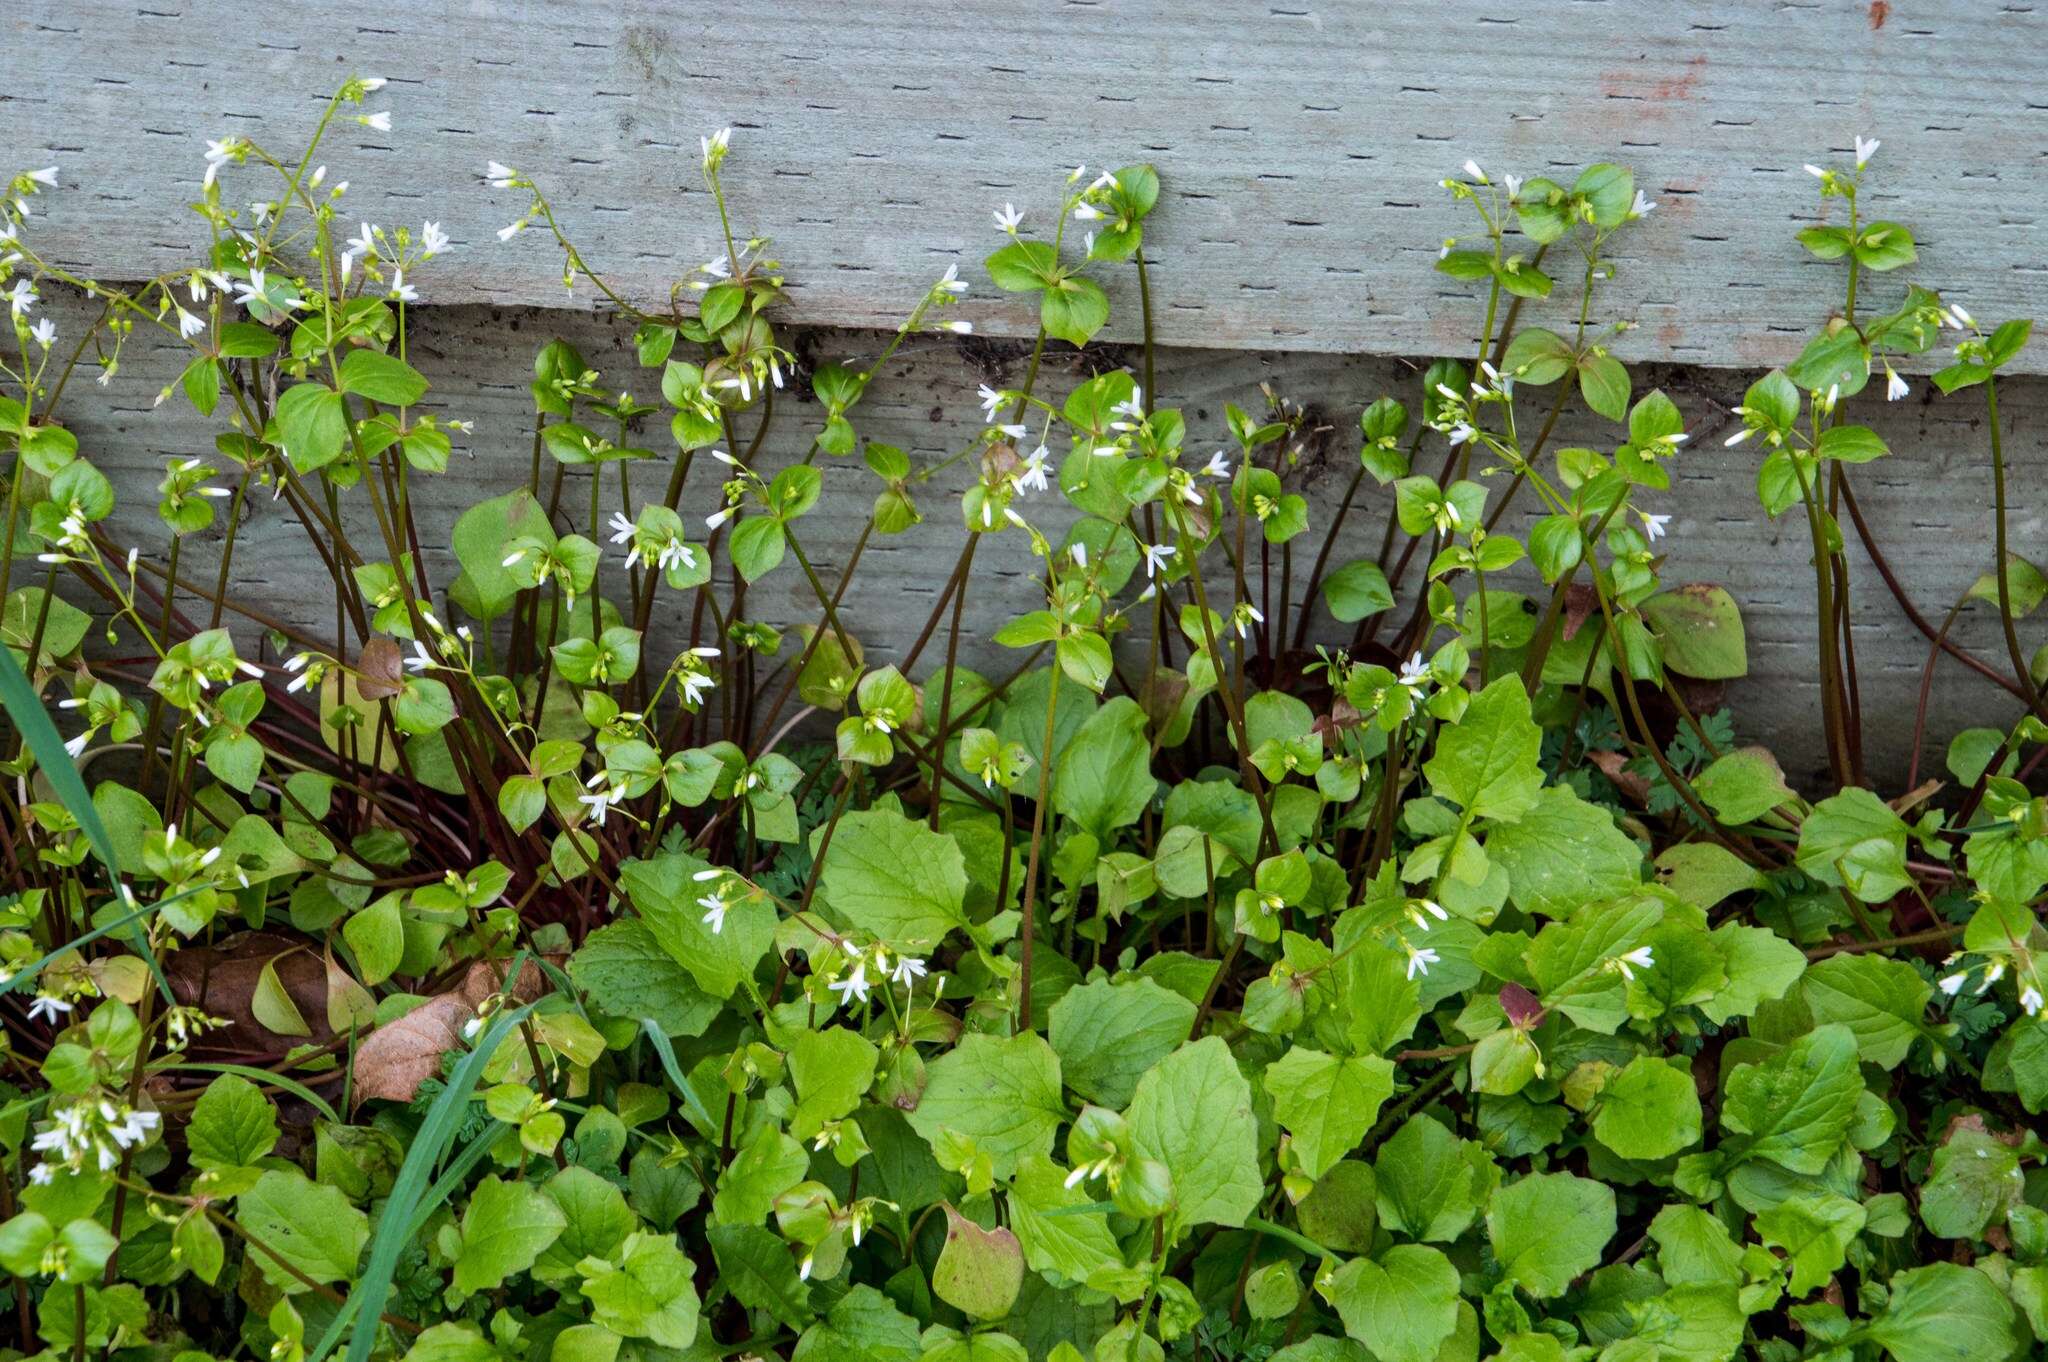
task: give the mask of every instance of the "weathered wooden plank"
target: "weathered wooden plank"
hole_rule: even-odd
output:
[[[1725,449],[1719,440],[1748,375],[1668,368],[1648,375],[1674,395],[1696,436],[1677,459],[1674,491],[1647,501],[1672,515],[1668,580],[1722,582],[1743,603],[1752,673],[1729,691],[1743,737],[1775,745],[1796,776],[1821,766],[1807,532],[1796,516],[1772,524],[1755,504],[1755,448]],[[627,327],[587,314],[456,306],[420,312],[410,354],[434,382],[426,406],[477,423],[446,475],[411,484],[435,581],[453,580],[447,532],[460,509],[525,481],[533,418],[525,382],[534,350],[557,333],[574,342],[611,384],[647,393],[651,376],[637,367]],[[1923,612],[1937,619],[1990,562],[1990,475],[1981,403],[1966,395],[1938,401],[1923,384],[1907,402],[1887,406],[1872,392],[1855,409],[1894,445],[1895,456],[1855,470],[1857,492],[1882,546]],[[1257,404],[1262,381],[1309,407],[1326,433],[1308,443],[1296,482],[1310,500],[1313,544],[1330,524],[1356,457],[1358,413],[1382,392],[1416,398],[1419,373],[1399,361],[1313,354],[1170,349],[1158,356],[1161,402],[1183,407],[1199,448],[1222,439],[1222,403]],[[161,549],[153,488],[167,459],[208,453],[217,424],[198,419],[180,397],[152,405],[182,363],[181,352],[138,332],[112,385],[65,398],[68,421],[120,490],[116,535]],[[1023,343],[931,338],[912,342],[858,409],[864,435],[906,448],[921,465],[958,453],[980,430],[974,385],[1022,381]],[[901,657],[920,628],[963,540],[958,500],[965,469],[937,478],[919,498],[927,521],[898,537],[873,539],[844,602],[844,618],[877,663]],[[1852,547],[1854,629],[1874,777],[1901,776],[1925,649],[1857,547]],[[240,598],[320,637],[333,636],[332,590],[286,505],[258,499],[238,543],[233,573]],[[968,602],[963,664],[996,671],[1008,655],[988,638],[1008,617],[1039,604],[1023,537],[1010,532],[980,549]],[[799,525],[807,550],[827,581],[835,581],[872,502],[873,480],[855,461],[833,464],[822,501]],[[1964,725],[2009,723],[2018,713],[2007,695],[1944,661],[1923,769],[1939,773],[1946,739]],[[2023,468],[2048,460],[2048,382],[2021,378],[2000,388],[2009,458]],[[816,606],[796,571],[785,568],[748,593],[747,615],[782,626],[816,621]],[[759,459],[770,471],[801,455],[818,423],[815,404],[785,401]],[[1368,482],[1333,561],[1377,550],[1389,499]],[[2012,526],[2016,546],[2040,545],[2048,520],[2048,497],[2037,480],[2015,481]],[[883,340],[874,333],[798,330],[798,348],[813,359],[873,356]],[[1131,352],[1100,346],[1049,367],[1041,390],[1057,398],[1091,367],[1134,359]],[[1980,605],[1963,615],[1955,636],[1987,660],[2004,657],[1994,618]],[[1612,446],[1615,427],[1568,414],[1553,443]],[[650,657],[681,646],[689,621],[680,607],[658,615]],[[217,528],[186,547],[187,572],[211,582],[221,536]],[[1072,518],[1063,501],[1038,497],[1026,509],[1052,533]],[[563,497],[565,530],[584,517],[588,499],[578,470]],[[700,473],[684,496],[685,516],[701,516],[713,506],[711,482]],[[632,484],[643,497],[666,482],[666,465],[634,468]],[[56,302],[59,325],[71,334],[86,318],[74,301]],[[1314,639],[1341,643],[1350,632],[1320,613]],[[380,542],[367,516],[353,529],[364,548]],[[1306,578],[1309,549],[1296,558],[1296,592]],[[648,443],[671,448],[658,425]],[[1129,661],[1142,663],[1142,634]]]
[[[1148,241],[1163,302],[1159,335],[1171,345],[1390,354],[1464,352],[1477,323],[1467,289],[1431,272],[1440,238],[1472,229],[1436,184],[1470,155],[1494,173],[1561,173],[1603,158],[1631,163],[1660,209],[1622,240],[1612,313],[1640,324],[1618,347],[1623,356],[1749,367],[1783,361],[1836,298],[1840,274],[1806,259],[1791,234],[1818,206],[1802,161],[1844,162],[1854,134],[1884,138],[1865,211],[1915,225],[1923,258],[1909,273],[1988,316],[2027,315],[2048,306],[2041,237],[2048,182],[2039,172],[2048,12],[1975,0],[1810,4],[1461,0],[1409,5],[1190,4],[1180,0],[904,0],[885,6],[712,0],[686,5],[585,0],[415,7],[387,18],[331,0],[264,8],[211,0],[24,0],[0,19],[0,144],[20,164],[61,163],[67,193],[39,204],[37,240],[101,278],[136,278],[186,262],[204,231],[176,206],[197,193],[204,137],[233,132],[287,148],[305,136],[327,92],[350,72],[386,75],[395,132],[339,127],[327,156],[356,216],[392,223],[438,218],[462,248],[419,282],[431,301],[561,305],[552,245],[535,232],[500,247],[492,232],[522,208],[517,193],[480,189],[476,175],[493,156],[541,177],[581,247],[633,298],[656,304],[686,264],[712,255],[718,226],[695,169],[699,133],[736,125],[730,180],[739,228],[775,236],[802,319],[823,325],[890,326],[947,263],[975,268],[997,241],[989,210],[1014,200],[1039,228],[1072,164],[1152,160],[1168,187]],[[1032,310],[987,295],[965,310],[986,334],[1030,334]],[[1127,267],[1110,273],[1119,339],[1135,334],[1135,286]],[[234,195],[274,192],[242,171]],[[1567,284],[1550,310],[1569,316],[1577,291]]]

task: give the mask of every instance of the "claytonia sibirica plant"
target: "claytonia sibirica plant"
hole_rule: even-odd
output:
[[[2048,590],[2010,529],[1996,379],[2029,338],[1916,286],[1879,314],[1867,295],[1916,260],[1912,232],[1859,209],[1876,142],[1825,166],[1804,248],[1845,268],[1843,296],[1793,362],[1758,379],[1717,437],[1811,538],[1826,786],[1799,791],[1713,700],[1747,665],[1737,605],[1711,584],[1666,581],[1673,472],[1710,416],[1638,387],[1600,293],[1661,219],[1628,168],[1451,175],[1437,271],[1472,288],[1475,343],[1397,394],[1360,393],[1358,458],[1340,502],[1312,496],[1302,452],[1317,419],[1270,390],[1209,416],[1173,407],[1155,364],[1147,232],[1173,230],[1153,167],[1076,168],[1037,197],[990,206],[988,257],[949,263],[866,364],[800,360],[784,267],[725,188],[748,134],[706,134],[696,156],[723,247],[654,301],[625,297],[569,239],[536,168],[487,160],[473,189],[561,250],[562,280],[631,325],[637,365],[607,373],[559,339],[534,355],[531,430],[483,430],[438,403],[409,328],[459,250],[438,225],[365,222],[319,160],[336,120],[403,131],[359,78],[336,93],[302,152],[211,138],[192,167],[203,234],[187,267],[122,289],[78,278],[38,249],[34,218],[64,183],[55,167],[6,182],[0,282],[17,344],[0,365],[8,515],[0,571],[8,819],[0,929],[7,1067],[0,1137],[0,1314],[20,1355],[423,1362],[665,1362],[726,1357],[1031,1362],[1143,1359],[1930,1362],[2037,1355],[2048,1334],[2048,1187],[2033,1121],[2048,1099],[2039,909],[2048,880],[2046,667],[2021,630]],[[2010,725],[1959,737],[1941,780],[1888,800],[1865,785],[1848,591],[1871,589],[1838,514],[1884,566],[1854,499],[1880,373],[1886,400],[1982,388],[1993,523],[1984,575],[1927,638],[2011,694]],[[1036,334],[1014,369],[986,369],[971,440],[931,462],[866,436],[862,403],[909,339],[953,345],[956,303],[993,287]],[[160,402],[190,405],[217,437],[153,477],[161,532],[131,547],[111,532],[116,490],[66,414],[115,384],[137,327],[186,357]],[[868,544],[903,535],[957,549],[914,647],[873,657],[846,594]],[[237,593],[237,540],[255,498],[285,503],[330,605],[331,627],[291,625]],[[517,445],[525,473],[441,523],[420,508],[459,443]],[[1032,571],[986,673],[962,660],[963,610],[1005,548]],[[827,496],[866,512],[843,565],[815,558],[812,514]],[[772,575],[816,612],[789,632],[754,618],[748,591]],[[2006,656],[1977,659],[1948,638],[1964,609],[1998,612]],[[1094,346],[1115,308],[1135,311],[1128,367]],[[1555,448],[1567,406],[1607,437]],[[1354,517],[1377,553],[1341,551]],[[763,453],[791,425],[801,454]]]

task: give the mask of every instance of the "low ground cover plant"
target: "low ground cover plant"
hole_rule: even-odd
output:
[[[0,693],[10,717],[0,997],[0,1323],[22,1355],[443,1361],[1282,1358],[1295,1362],[2018,1358],[2048,1339],[2048,1192],[2034,1120],[2048,1094],[2037,913],[2048,878],[2048,809],[2028,783],[2048,745],[2043,662],[2021,635],[2048,582],[2009,545],[1997,375],[2029,338],[1891,278],[1916,260],[1911,230],[1860,211],[1872,142],[1816,175],[1821,209],[1799,245],[1841,266],[1842,296],[1795,361],[1751,385],[1725,441],[1754,449],[1761,508],[1809,531],[1827,788],[1800,792],[1710,697],[1746,666],[1737,605],[1715,587],[1665,582],[1665,494],[1689,415],[1630,375],[1598,306],[1615,242],[1654,228],[1653,204],[1620,165],[1525,181],[1467,164],[1443,185],[1473,225],[1436,263],[1474,290],[1479,342],[1363,408],[1356,471],[1334,509],[1301,494],[1302,406],[1256,393],[1211,430],[1156,402],[1145,238],[1160,191],[1153,168],[1076,169],[1046,202],[994,212],[995,252],[936,281],[872,364],[800,366],[785,340],[784,265],[733,228],[723,131],[700,148],[726,247],[654,304],[618,296],[563,232],[536,173],[490,163],[484,189],[561,246],[564,276],[631,324],[642,374],[600,373],[559,340],[534,356],[530,474],[440,525],[415,517],[412,494],[473,432],[408,354],[409,314],[452,245],[439,229],[358,224],[319,156],[338,121],[389,127],[376,80],[351,79],[295,154],[230,135],[207,145],[193,264],[132,287],[80,280],[35,247],[55,168],[10,182],[0,280],[18,347],[0,366],[8,509],[0,562]],[[1888,450],[1857,416],[1950,346],[1933,386],[1986,407],[1986,574],[1935,626],[1888,569],[1854,502],[1853,470]],[[1844,515],[1928,639],[1927,687],[1946,652],[2012,693],[2012,726],[1958,737],[1939,776],[1891,797],[1865,784]],[[862,399],[909,336],[966,330],[951,309],[981,276],[1041,323],[1020,384],[985,390],[979,438],[934,465],[862,436]],[[109,536],[115,490],[64,414],[113,383],[137,327],[180,339],[191,359],[164,399],[215,418],[215,446],[165,468],[151,543]],[[959,554],[914,648],[871,660],[840,600],[873,540],[944,530]],[[314,636],[236,597],[236,534],[252,497],[287,502],[332,590],[333,630]],[[985,675],[961,664],[962,611],[990,536],[1029,543],[1040,596],[997,635],[1015,662]],[[1107,323],[1108,284],[1138,299],[1143,362],[1050,388],[1042,360]],[[828,495],[873,506],[836,573],[807,553],[805,517]],[[787,635],[748,617],[749,585],[799,576],[818,611]],[[1975,658],[1948,637],[1964,609],[1997,612],[2005,655]],[[1550,446],[1567,403],[1612,424],[1603,449]],[[774,421],[815,431],[804,458],[763,466]],[[45,313],[69,289],[95,309],[84,333],[64,336]],[[1335,551],[1350,519],[1384,525],[1376,555]],[[460,574],[435,581],[423,545],[451,545]],[[957,505],[932,483],[971,471]]]

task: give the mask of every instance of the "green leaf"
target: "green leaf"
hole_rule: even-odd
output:
[[[1321,588],[1323,597],[1334,618],[1341,622],[1351,623],[1392,608],[1393,595],[1384,573],[1371,559],[1360,558],[1344,565],[1325,579]]]
[[[599,1011],[625,1019],[653,1018],[672,1036],[699,1036],[721,1012],[719,1002],[699,988],[690,972],[660,945],[647,921],[630,918],[612,922],[588,936],[568,962],[569,977]]]
[[[1264,1196],[1264,1180],[1259,1169],[1257,1129],[1250,1088],[1223,1039],[1212,1036],[1186,1045],[1152,1068],[1138,1083],[1126,1115],[1134,1148],[1142,1155],[1165,1165],[1172,1177],[1176,1221],[1183,1227],[1199,1224],[1242,1225]]]
[[[1433,793],[1461,806],[1474,816],[1512,822],[1533,808],[1544,779],[1538,761],[1542,732],[1531,719],[1529,700],[1517,677],[1509,676],[1496,680],[1472,698],[1458,724],[1441,729],[1435,753],[1423,767]]]
[[[825,902],[847,923],[872,934],[895,951],[922,955],[954,929],[967,926],[963,910],[967,886],[964,858],[955,839],[888,810],[867,810],[842,816],[824,861],[819,886]],[[813,855],[823,835],[821,830],[813,836]]]
[[[687,1349],[695,1339],[699,1323],[699,1297],[693,1283],[694,1267],[671,1236],[637,1233],[627,1239],[618,1265],[596,1264],[598,1270],[584,1281],[583,1292],[593,1307],[594,1321],[626,1337],[645,1338],[660,1348]]]
[[[1274,1117],[1289,1133],[1304,1175],[1314,1180],[1359,1144],[1374,1122],[1383,1103],[1392,1095],[1394,1067],[1391,1061],[1378,1057],[1336,1056],[1296,1046],[1268,1068],[1263,1081],[1274,1105]]]
[[[1337,1269],[1325,1291],[1351,1337],[1367,1344],[1377,1362],[1432,1362],[1458,1327],[1459,1274],[1441,1251],[1418,1245],[1395,1245],[1376,1258],[1356,1258]]]
[[[1739,609],[1733,597],[1722,587],[1694,582],[1651,597],[1642,603],[1641,612],[1660,640],[1665,665],[1681,675],[1704,680],[1739,679],[1747,674],[1746,634]]]
[[[1541,789],[1517,822],[1498,826],[1487,835],[1486,855],[1507,874],[1511,897],[1525,911],[1556,919],[1568,919],[1582,907],[1626,891],[1641,882],[1642,853],[1636,842],[1618,827],[1609,811],[1581,800],[1570,787],[1561,785]]]
[[[875,1045],[856,1032],[835,1026],[824,1030],[800,1032],[789,1048],[789,1064],[799,1101],[791,1117],[791,1131],[799,1140],[815,1136],[825,1123],[850,1114],[873,1082],[879,1053]]]
[[[619,880],[634,908],[645,921],[656,944],[689,971],[702,991],[717,1000],[729,997],[742,979],[750,975],[773,943],[777,911],[764,897],[744,893],[730,900],[719,931],[713,931],[697,901],[706,888],[693,877],[710,866],[695,856],[673,853],[650,860],[627,861],[619,869]]]
[[[1053,796],[1054,809],[1106,843],[1118,828],[1136,823],[1151,800],[1156,783],[1150,773],[1151,747],[1147,737],[1148,720],[1143,709],[1129,697],[1119,696],[1102,705],[1084,724],[1059,765]]]
[[[1841,887],[1867,903],[1882,903],[1909,888],[1913,882],[1905,866],[1908,830],[1902,818],[1868,789],[1850,788],[1817,803],[1801,827],[1797,855],[1798,869],[1824,884]]]
[[[1910,964],[1874,953],[1838,953],[1806,969],[1801,986],[1814,1020],[1819,1023],[1842,1022],[1854,1033],[1862,1061],[1890,1070],[1904,1061],[1913,1041],[1922,1034],[1923,1016],[1934,989]]]
[[[1008,1315],[1022,1288],[1025,1260],[1016,1235],[1005,1227],[987,1231],[946,1205],[947,1232],[931,1274],[932,1293],[974,1320],[994,1320]]]
[[[997,1177],[1008,1177],[1026,1155],[1049,1155],[1056,1130],[1069,1118],[1062,1093],[1060,1059],[1040,1035],[1028,1032],[1004,1040],[981,1034],[966,1034],[957,1047],[930,1063],[926,1086],[917,1106],[908,1113],[911,1125],[934,1147],[948,1130],[971,1137],[979,1149],[990,1157]]]
[[[772,516],[758,515],[745,518],[733,529],[728,546],[732,564],[748,584],[758,581],[780,564],[785,554],[786,538],[782,522]]]
[[[349,351],[340,365],[340,384],[342,391],[387,405],[403,407],[417,403],[427,390],[427,380],[407,363],[395,356],[366,348],[354,348]]]
[[[1848,1245],[1863,1228],[1867,1217],[1862,1205],[1845,1197],[1824,1192],[1811,1195],[1795,1196],[1757,1215],[1756,1230],[1766,1246],[1783,1249],[1791,1266],[1789,1288],[1791,1296],[1803,1297],[1826,1283],[1833,1273],[1843,1266]]]
[[[1867,427],[1856,425],[1835,425],[1823,431],[1818,446],[1818,453],[1823,458],[1850,464],[1858,464],[1870,462],[1889,453],[1888,445],[1875,433]]]
[[[1108,299],[1098,284],[1086,278],[1067,277],[1044,291],[1041,301],[1041,323],[1048,336],[1079,346],[1085,345],[1107,322],[1110,311]]]
[[[2026,1333],[2010,1300],[1993,1280],[1982,1272],[1949,1263],[1937,1263],[1897,1273],[1890,1281],[1888,1298],[1883,1312],[1867,1326],[1867,1336],[1881,1345],[1896,1362],[1992,1362],[2013,1356],[2026,1341]]]
[[[362,983],[373,988],[389,978],[398,968],[405,951],[405,932],[400,910],[400,895],[393,893],[383,895],[352,915],[343,925],[342,934],[360,969]]]
[[[264,1171],[253,1186],[237,1199],[237,1219],[242,1226],[310,1281],[323,1284],[352,1278],[368,1235],[368,1218],[335,1186],[314,1183],[299,1172],[272,1169]],[[267,1254],[255,1253],[251,1258],[271,1285],[291,1295],[311,1289],[306,1282],[273,1262]]]
[[[303,474],[325,466],[337,458],[348,441],[348,424],[342,396],[324,384],[308,382],[295,385],[284,392],[277,402],[275,416],[279,439],[295,469]]]
[[[274,1108],[252,1081],[237,1075],[225,1074],[214,1079],[195,1104],[186,1136],[191,1163],[202,1169],[228,1169],[254,1165],[275,1147],[279,1133]]]
[[[1712,761],[1694,781],[1695,790],[1723,824],[1737,826],[1756,821],[1781,805],[1791,803],[1795,798],[1773,754],[1761,747],[1747,747],[1729,751]]]
[[[1414,1115],[1380,1147],[1375,1163],[1378,1214],[1385,1227],[1416,1239],[1448,1243],[1458,1238],[1473,1222],[1480,1207],[1491,1194],[1497,1174],[1484,1148],[1475,1141],[1462,1140],[1429,1115]]]
[[[495,1288],[531,1268],[537,1258],[562,1232],[567,1220],[557,1202],[526,1182],[486,1177],[477,1185],[462,1219],[462,1251],[454,1266],[454,1285],[460,1291],[472,1293]]]
[[[1566,1173],[1532,1175],[1501,1188],[1495,1195],[1486,1216],[1489,1241],[1505,1272],[1533,1296],[1541,1298],[1562,1295],[1575,1278],[1599,1265],[1603,1249],[1616,1230],[1616,1205],[1613,1190],[1604,1184]]]
[[[1040,1272],[1054,1273],[1071,1281],[1085,1281],[1093,1271],[1122,1267],[1122,1255],[1105,1213],[1077,1212],[1074,1208],[1092,1205],[1090,1195],[1083,1187],[1066,1185],[1066,1172],[1048,1158],[1034,1155],[1021,1160],[1009,1192],[1011,1222],[1029,1267]]]
[[[1656,1056],[1644,1055],[1635,1058],[1609,1079],[1601,1092],[1592,1127],[1597,1140],[1625,1159],[1653,1161],[1668,1158],[1696,1142],[1701,1136],[1702,1108],[1690,1071]]]
[[[1729,1165],[1748,1159],[1767,1159],[1797,1174],[1818,1175],[1827,1165],[1847,1135],[1863,1091],[1854,1034],[1844,1025],[1819,1026],[1759,1063],[1743,1065],[1726,1077],[1720,1123],[1727,1132],[1747,1138],[1726,1142],[1718,1152]]]
[[[800,1330],[811,1317],[810,1288],[803,1280],[785,1241],[761,1226],[750,1224],[712,1226],[706,1236],[717,1262],[719,1280],[744,1307],[765,1311],[784,1326]]]
[[[1066,1085],[1090,1101],[1119,1110],[1129,1102],[1140,1077],[1185,1042],[1196,1015],[1197,1004],[1149,979],[1137,978],[1114,983],[1102,978],[1067,991],[1049,1010],[1049,1039],[1059,1057]]]
[[[1980,1239],[1990,1227],[2003,1225],[2010,1211],[2024,1202],[2026,1189],[2019,1149],[1985,1131],[1979,1118],[1964,1118],[1974,1124],[1959,1124],[1934,1154],[1920,1198],[1920,1215],[1930,1233],[1946,1239]]]
[[[1626,369],[1619,361],[1608,355],[1595,354],[1584,357],[1579,363],[1579,378],[1582,397],[1592,410],[1612,421],[1620,422],[1626,418],[1632,388],[1631,379]]]

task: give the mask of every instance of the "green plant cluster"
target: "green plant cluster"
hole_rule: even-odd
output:
[[[986,278],[1038,314],[1022,384],[982,390],[985,421],[958,455],[928,465],[861,435],[861,401],[908,337],[957,334],[966,271],[948,269],[871,364],[802,367],[783,338],[784,266],[729,228],[726,131],[701,146],[726,250],[643,308],[592,271],[529,174],[492,162],[484,178],[562,247],[564,275],[630,319],[643,375],[602,374],[560,340],[535,356],[530,474],[439,525],[416,518],[413,492],[473,436],[409,352],[409,312],[452,245],[438,226],[358,231],[318,154],[337,121],[391,126],[357,78],[294,157],[230,136],[208,144],[197,264],[129,288],[83,281],[37,251],[28,205],[59,183],[54,168],[10,182],[1,275],[19,354],[0,363],[7,477],[0,689],[10,720],[0,932],[0,1321],[21,1356],[302,1362],[685,1362],[699,1360],[1510,1362],[1982,1362],[2036,1355],[2048,1336],[2048,1186],[2035,1119],[2048,1099],[2038,914],[2048,882],[2043,666],[2019,635],[2048,585],[2008,544],[1996,376],[2028,340],[1915,286],[1890,313],[1858,311],[1858,284],[1916,262],[1911,231],[1858,212],[1866,162],[1824,171],[1810,253],[1846,265],[1846,295],[1794,362],[1751,385],[1725,443],[1752,442],[1763,509],[1802,518],[1812,539],[1821,722],[1833,779],[1805,795],[1702,694],[1747,670],[1741,615],[1724,590],[1665,581],[1672,466],[1686,456],[1687,414],[1631,374],[1594,302],[1653,205],[1622,166],[1498,183],[1472,163],[1444,186],[1477,227],[1436,262],[1484,300],[1475,350],[1364,406],[1355,474],[1328,516],[1303,495],[1304,408],[1268,393],[1202,432],[1156,392],[1146,230],[1169,230],[1152,167],[1070,176],[1042,235],[1005,204]],[[1942,783],[1889,799],[1867,787],[1847,602],[1854,470],[1889,451],[1856,416],[1948,329],[1956,357],[1932,382],[1985,397],[1996,535],[1983,578],[1927,636],[2012,694],[2012,724],[1957,738]],[[167,466],[148,553],[111,538],[114,487],[62,418],[81,372],[112,382],[138,325],[190,350],[169,399],[217,421],[214,449]],[[920,529],[961,545],[916,647],[872,662],[840,603],[869,543]],[[273,619],[235,593],[236,534],[252,497],[287,502],[332,590],[332,632]],[[996,635],[1009,660],[983,673],[962,664],[962,610],[991,537],[1030,545],[1038,595]],[[806,553],[807,518],[827,495],[873,506],[835,581]],[[816,623],[788,635],[749,616],[748,588],[775,573],[816,598]],[[1129,284],[1145,337],[1142,372],[1084,364]],[[2008,657],[1976,659],[1948,637],[1967,608],[1998,612]],[[777,419],[814,426],[804,457],[766,468],[762,440]],[[1550,446],[1574,400],[1610,426],[1602,448]],[[85,335],[59,337],[45,309],[64,290],[93,309]],[[1377,555],[1335,551],[1351,516],[1383,519]],[[1078,345],[1087,377],[1050,392],[1044,358]],[[447,543],[460,574],[436,581],[422,545]]]

